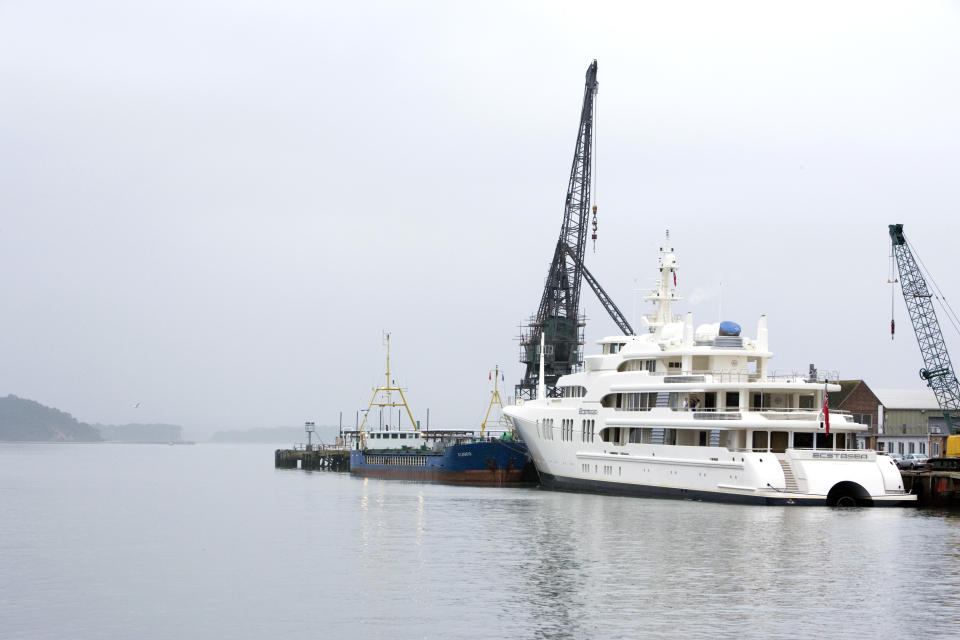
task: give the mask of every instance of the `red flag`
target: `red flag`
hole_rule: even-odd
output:
[[[492,380],[492,374],[488,372],[488,381]]]
[[[823,410],[825,429],[826,435],[830,434],[828,398],[829,398],[827,388],[825,382],[825,390],[824,397]]]
[[[675,271],[673,274],[673,283],[676,288],[677,285],[677,279]]]

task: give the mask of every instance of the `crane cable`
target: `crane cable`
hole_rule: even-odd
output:
[[[591,195],[592,213],[593,211],[592,228],[593,252],[596,253],[597,227],[597,207],[596,203],[597,183],[597,137],[596,133],[597,113],[597,99],[598,91],[594,88],[593,103],[592,133],[591,131],[593,150],[591,158],[592,162],[591,180],[592,184]]]
[[[890,250],[889,270],[888,281],[891,285],[891,321],[890,325],[891,331],[891,340],[894,340],[895,328],[894,308],[895,306],[895,283],[899,281],[895,278],[895,256],[892,244]]]
[[[924,263],[912,242],[906,241],[917,262],[923,271],[927,281],[932,284],[932,288],[935,292],[932,297],[938,302],[945,313],[948,320],[956,332],[960,335],[960,319],[949,303]]]

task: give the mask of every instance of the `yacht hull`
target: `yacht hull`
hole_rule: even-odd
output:
[[[665,486],[613,482],[558,476],[539,471],[541,487],[552,490],[622,496],[724,503],[773,506],[827,506],[826,496],[816,496],[793,494],[772,495],[741,492],[724,492]],[[906,495],[902,498],[871,499],[869,506],[903,506],[915,504],[915,496]]]
[[[542,487],[554,490],[628,496],[758,505],[807,506],[904,506],[916,504],[916,496],[905,492],[899,472],[890,460],[871,451],[809,450],[765,451],[732,451],[723,447],[603,442],[589,436],[572,437],[576,420],[563,415],[579,415],[577,406],[561,407],[528,403],[522,407],[510,407],[505,412],[528,444]],[[568,433],[557,433],[548,426],[568,424]],[[605,423],[605,413],[592,414],[600,426]]]

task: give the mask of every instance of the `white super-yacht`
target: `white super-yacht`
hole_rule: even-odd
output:
[[[856,449],[856,433],[865,428],[843,412],[825,410],[825,394],[841,388],[800,375],[774,376],[768,372],[769,351],[766,317],[760,318],[755,339],[744,336],[736,322],[721,322],[694,326],[692,315],[673,316],[678,263],[668,235],[660,251],[658,285],[646,299],[655,305],[655,311],[642,319],[647,334],[610,337],[598,341],[603,353],[584,357],[584,370],[561,377],[557,383],[562,397],[546,397],[541,370],[538,398],[507,407],[503,413],[526,442],[545,488],[627,495],[774,505],[900,505],[914,503],[916,496],[905,493],[901,474],[891,458],[871,450]]]

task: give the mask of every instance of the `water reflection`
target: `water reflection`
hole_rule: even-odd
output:
[[[323,618],[322,635],[333,637],[427,638],[442,635],[461,638],[734,637],[953,636],[953,615],[960,604],[960,513],[934,510],[755,507],[558,493],[538,490],[465,487],[385,481],[332,473],[273,472],[271,451],[243,456],[244,449],[136,448],[130,464],[116,468],[108,447],[69,448],[52,464],[37,464],[35,450],[0,450],[0,478],[5,512],[0,521],[0,565],[17,579],[0,580],[0,619],[12,637],[61,637],[67,621],[74,637],[103,638],[149,629],[148,637],[227,636],[235,638],[279,637],[317,630],[304,624],[312,617]]]

